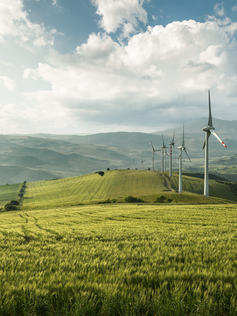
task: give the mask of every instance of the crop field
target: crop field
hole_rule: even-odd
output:
[[[12,200],[16,199],[20,189],[22,185],[22,182],[21,184],[17,184],[5,185],[0,186],[0,208],[2,208],[5,204],[11,200]]]
[[[23,208],[29,208],[44,207],[62,205],[74,205],[80,203],[88,203],[95,202],[111,198],[123,199],[126,195],[133,195],[138,196],[150,194],[155,194],[163,190],[167,190],[164,178],[158,173],[136,170],[117,170],[113,171],[105,172],[103,176],[99,175],[98,173],[90,174],[78,177],[68,178],[56,180],[27,183],[26,193],[24,196]]]
[[[165,195],[173,200],[173,203],[219,203],[221,198],[226,204],[227,199],[237,202],[237,197],[226,185],[218,183],[214,181],[210,181],[210,194],[212,197],[208,199],[202,195],[203,191],[203,180],[186,176],[183,176],[183,188],[185,195],[174,194],[167,188],[166,183],[160,172],[145,171],[139,170],[113,170],[115,171],[104,172],[103,176],[96,173],[76,177],[45,181],[33,182],[28,182],[26,186],[26,190],[23,201],[23,209],[29,209],[44,208],[62,206],[71,206],[81,204],[97,203],[109,199],[115,199],[119,202],[123,202],[126,196],[131,195],[142,199],[147,202],[154,202],[158,195]],[[178,174],[177,171],[169,181],[174,190],[178,190]]]
[[[237,227],[236,208],[235,204],[203,205],[196,205],[102,204],[68,207],[57,207],[49,209],[28,210],[0,213],[0,315],[12,316],[17,315],[131,315],[153,315],[237,315]]]

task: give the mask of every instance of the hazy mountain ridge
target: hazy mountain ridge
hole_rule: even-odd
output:
[[[150,140],[156,149],[160,149],[162,142],[162,133],[164,136],[164,140],[167,147],[173,136],[173,128],[162,132],[158,132],[150,134],[146,133],[125,132],[103,133],[88,135],[60,135],[46,134],[24,135],[0,135],[0,163],[2,171],[0,175],[0,184],[42,180],[81,175],[101,170],[121,168],[132,168],[136,167],[140,169],[151,167],[151,162],[152,154]],[[237,131],[237,121],[226,121],[217,119],[213,119],[213,123],[219,136],[223,139],[227,146],[226,150],[212,135],[210,138],[210,159],[216,160],[215,164],[219,166],[235,165],[237,154],[237,143],[236,139]],[[187,151],[193,162],[186,164],[184,155],[184,169],[191,171],[200,171],[200,167],[204,164],[204,152],[202,148],[204,140],[204,133],[202,129],[207,121],[207,118],[202,118],[194,122],[185,125],[185,143]],[[175,128],[175,151],[173,155],[173,163],[174,169],[178,170],[178,151],[177,147],[182,144],[182,138],[183,126]],[[160,171],[160,151],[155,152],[155,169]],[[168,170],[168,156],[166,163]]]

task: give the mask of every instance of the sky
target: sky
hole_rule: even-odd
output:
[[[226,120],[237,120],[237,46],[235,37],[237,36],[237,0],[233,1],[218,2],[211,0],[0,0],[0,133],[11,134],[53,133],[57,134],[94,133],[101,133],[122,131],[151,133],[191,122],[208,115],[208,89],[211,90],[212,111],[213,117]]]

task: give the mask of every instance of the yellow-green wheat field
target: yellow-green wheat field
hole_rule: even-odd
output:
[[[237,231],[236,204],[223,204],[227,201],[211,198],[212,204],[184,204],[185,195],[193,195],[189,192],[184,193],[182,205],[173,200],[169,203],[116,203],[96,204],[97,202],[112,198],[122,199],[127,194],[128,181],[130,188],[129,194],[151,198],[160,193],[175,197],[177,193],[168,191],[161,177],[152,180],[154,191],[142,188],[135,171],[131,171],[132,180],[127,171],[127,180],[121,178],[118,187],[112,187],[113,179],[119,172],[114,171],[101,176],[96,174],[81,177],[81,185],[77,178],[31,183],[27,183],[25,196],[21,208],[14,212],[0,212],[0,315],[192,315],[237,315]],[[203,202],[204,198],[200,196],[199,202]],[[84,202],[88,205],[75,205]],[[72,184],[77,180],[78,186]],[[150,180],[147,177],[147,187]],[[57,181],[61,186],[56,187]]]

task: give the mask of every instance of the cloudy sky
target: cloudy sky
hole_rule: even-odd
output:
[[[116,131],[129,131],[152,132],[190,122],[207,115],[207,90],[211,88],[212,108],[213,116],[222,119],[237,120],[237,46],[235,37],[237,36],[237,1],[219,2],[208,0],[0,0],[0,131],[5,134],[12,133],[94,133]]]

